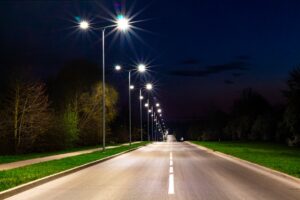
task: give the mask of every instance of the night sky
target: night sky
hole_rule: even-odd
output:
[[[258,91],[274,104],[281,103],[284,99],[281,94],[290,70],[297,66],[300,62],[300,1],[284,0],[187,0],[183,1],[157,0],[143,0],[129,1],[123,4],[116,1],[0,1],[1,25],[0,39],[1,49],[0,63],[2,71],[11,65],[30,65],[40,77],[46,78],[54,75],[68,61],[79,58],[86,58],[100,65],[101,59],[100,37],[101,33],[94,30],[90,32],[80,32],[76,26],[76,20],[80,18],[91,20],[94,26],[110,25],[101,17],[109,17],[108,13],[104,8],[115,14],[121,7],[134,15],[139,14],[134,18],[135,34],[117,37],[113,34],[107,38],[107,68],[111,68],[116,64],[131,65],[142,61],[147,63],[151,68],[151,80],[155,82],[156,88],[155,94],[162,103],[168,119],[187,119],[199,116],[211,105],[227,110],[243,88],[251,87]],[[109,81],[121,90],[115,74],[108,74]],[[124,76],[124,84],[127,76]]]

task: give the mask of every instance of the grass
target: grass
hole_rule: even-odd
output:
[[[123,146],[112,149],[108,149],[105,151],[99,151],[95,152],[61,159],[34,164],[23,167],[13,169],[9,170],[0,171],[0,191],[6,190],[13,187],[47,176],[69,169],[91,162],[97,160],[113,155],[141,146],[145,145],[149,142],[141,142],[143,143],[133,144],[130,146]]]
[[[205,142],[193,141],[193,143],[206,147],[213,150],[217,151],[237,157],[260,165],[276,170],[283,172],[296,177],[300,178],[300,148],[293,148],[278,144],[265,143],[245,142]]]
[[[8,163],[25,160],[31,159],[38,158],[55,155],[61,154],[74,152],[79,151],[92,149],[97,148],[99,148],[99,145],[97,146],[80,147],[72,148],[64,150],[50,152],[36,153],[23,154],[15,155],[0,155],[0,164]],[[120,145],[122,144],[116,144],[112,145],[108,145],[111,146],[115,146]]]

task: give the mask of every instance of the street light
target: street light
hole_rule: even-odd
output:
[[[151,136],[152,140],[154,140],[154,134],[153,136],[154,130],[154,113],[155,115],[154,110],[152,105],[151,110],[151,114],[152,112],[151,117],[152,121],[151,125],[152,123],[152,127]]]
[[[102,28],[102,90],[103,94],[102,101],[102,113],[103,117],[102,122],[103,142],[103,150],[105,150],[106,128],[106,122],[105,115],[106,111],[105,98],[105,33],[106,29],[113,27],[111,26],[107,26]],[[118,15],[117,19],[115,22],[117,29],[123,32],[130,28],[130,21],[123,15]],[[89,22],[85,20],[81,20],[83,21],[79,22],[79,28],[83,30],[87,30],[89,27],[90,29]]]
[[[163,111],[160,109],[158,109],[157,112],[160,113]]]
[[[142,117],[142,101],[144,97],[142,95],[142,91],[140,88],[139,92],[140,92],[139,96],[140,104],[140,121],[141,141],[143,141],[143,132]],[[141,73],[144,73],[146,70],[146,66],[143,64],[139,64],[137,67],[137,71]]]
[[[128,95],[129,111],[129,144],[131,145],[131,127],[131,90],[135,89],[134,88],[134,85],[131,85],[131,72],[135,70],[140,73],[144,73],[146,70],[146,68],[144,64],[140,64],[136,66],[136,69],[130,69],[124,70],[128,71],[128,85],[129,91]],[[114,67],[116,71],[119,71],[123,68],[119,65],[118,65]],[[142,97],[140,90],[140,102]],[[142,113],[141,116],[142,118]],[[142,124],[141,127],[142,129]],[[142,131],[141,134],[142,136]],[[141,105],[139,106],[141,107]],[[143,108],[139,108],[141,109]]]
[[[138,64],[138,71],[143,73],[144,72],[146,71],[146,66],[144,64],[140,64],[139,66]]]
[[[129,19],[128,19],[123,15],[118,15],[116,23],[117,23],[117,29],[119,29],[119,30],[124,32],[127,31],[128,28],[130,28],[130,23]]]
[[[119,65],[116,65],[115,68],[116,71],[119,71],[123,68]]]
[[[79,27],[84,30],[85,30],[89,28],[89,23],[87,21],[83,20],[79,23]]]
[[[158,103],[156,103],[156,107],[160,107],[160,104]]]
[[[139,94],[140,108],[140,127],[141,131],[140,129],[141,133],[141,141],[143,141],[143,121],[142,106],[142,102],[144,98],[142,95],[142,91],[140,87]]]
[[[153,85],[151,83],[147,83],[146,85],[146,89],[149,90],[149,91],[153,89]]]
[[[150,141],[150,133],[149,118],[149,113],[151,113],[151,110],[148,110],[147,117],[147,127],[148,141]],[[146,90],[149,92],[153,89],[153,85],[151,83],[147,83],[145,86]],[[146,105],[145,103],[145,107],[149,108],[148,107],[150,106],[149,101],[149,94],[148,92],[148,97]]]

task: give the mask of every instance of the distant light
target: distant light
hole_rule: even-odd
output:
[[[162,117],[162,114],[158,115],[161,117]]]
[[[142,73],[146,71],[146,66],[144,64],[140,64],[139,66],[138,64],[138,71]]]
[[[159,114],[160,113],[163,111],[160,109],[157,110]]]
[[[115,68],[116,71],[120,71],[121,70],[121,66],[120,65],[116,65]]]
[[[86,21],[84,20],[79,23],[79,27],[84,30],[88,29],[89,27],[89,23]]]
[[[153,89],[153,85],[151,83],[147,83],[149,84],[146,84],[146,89],[148,90],[152,90]]]
[[[117,28],[122,31],[126,31],[130,26],[129,21],[126,17],[123,16],[125,15],[118,15],[116,23],[117,23]]]
[[[153,111],[149,109],[148,112],[151,113]]]
[[[156,107],[159,107],[161,105],[158,103],[156,103]]]
[[[134,85],[130,85],[130,90],[133,90],[134,89]]]
[[[139,99],[142,100],[145,98],[142,96],[140,96]]]
[[[145,107],[148,107],[150,105],[147,103],[145,103]]]

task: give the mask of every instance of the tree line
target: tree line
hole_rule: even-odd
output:
[[[230,111],[226,113],[219,109],[212,107],[203,118],[189,122],[187,130],[183,131],[186,138],[194,140],[231,140],[254,141],[267,141],[284,143],[290,146],[295,146],[300,145],[300,68],[297,68],[290,72],[287,82],[287,89],[282,92],[286,100],[286,103],[282,105],[272,106],[262,95],[250,88],[244,89],[241,93],[239,98],[235,100]]]
[[[97,65],[84,60],[76,60],[65,65],[55,76],[44,81],[35,78],[26,70],[13,70],[5,82],[1,89],[0,102],[0,154],[15,153],[22,153],[42,151],[48,151],[68,148],[76,146],[98,145],[102,139],[102,100],[101,73]],[[106,90],[106,117],[108,139],[112,142],[119,142],[117,137],[108,137],[111,132],[111,125],[117,116],[118,111],[117,107],[118,97],[118,93],[115,88],[108,84]]]

